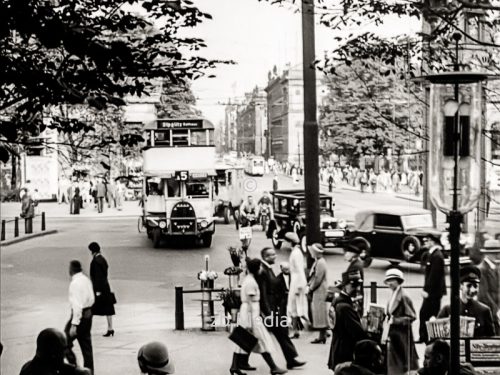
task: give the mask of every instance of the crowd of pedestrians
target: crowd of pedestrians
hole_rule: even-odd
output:
[[[58,194],[58,204],[69,203],[70,214],[80,214],[80,210],[86,208],[92,208],[96,209],[98,213],[102,213],[107,205],[108,208],[115,208],[121,211],[125,200],[126,186],[119,180],[117,181],[109,180],[103,177],[89,178],[76,178],[68,179],[64,177],[60,179]]]
[[[386,271],[384,281],[390,292],[386,306],[382,332],[376,335],[368,331],[363,307],[362,288],[364,281],[363,264],[359,258],[360,249],[350,244],[344,250],[347,267],[333,288],[328,286],[328,272],[321,244],[313,244],[304,251],[296,233],[286,233],[285,239],[291,249],[289,261],[280,264],[281,273],[275,277],[273,266],[277,257],[273,248],[264,248],[261,252],[261,259],[246,259],[250,274],[244,279],[241,292],[243,304],[239,324],[254,334],[258,343],[251,352],[262,353],[266,358],[273,348],[269,335],[274,335],[285,357],[287,370],[305,365],[292,341],[300,336],[300,331],[306,327],[319,333],[311,344],[325,344],[331,335],[330,351],[326,361],[328,366],[334,373],[344,375],[369,374],[447,374],[449,362],[449,345],[434,335],[428,336],[426,322],[449,316],[449,305],[441,306],[441,299],[446,293],[444,258],[438,239],[431,236],[426,237],[424,243],[429,250],[424,262],[425,272],[425,281],[422,292],[424,298],[419,315],[420,320],[419,339],[415,340],[413,333],[413,324],[418,318],[415,304],[404,289],[405,275],[399,268],[391,268]],[[474,338],[488,338],[500,334],[497,325],[500,321],[500,242],[491,239],[485,242],[481,251],[483,257],[479,267],[470,264],[462,266],[460,272],[460,283],[461,315],[475,318]],[[249,352],[237,347],[230,372],[239,375],[254,368],[248,364]],[[427,344],[424,365],[420,369],[416,347],[417,342]],[[286,371],[267,358],[272,374],[282,374]],[[461,374],[475,373],[471,364],[463,364]],[[309,256],[314,262],[306,275],[306,260]],[[489,289],[490,283],[496,283],[496,287]],[[480,286],[484,279],[485,286]]]

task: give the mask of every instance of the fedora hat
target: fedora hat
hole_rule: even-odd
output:
[[[292,243],[294,245],[299,244],[300,242],[300,240],[298,236],[295,232],[286,232],[284,236],[285,240]]]
[[[384,283],[390,280],[396,279],[400,281],[400,283],[403,283],[405,281],[403,273],[401,270],[394,268],[390,268],[392,269],[387,270],[385,274]]]
[[[319,243],[315,243],[307,247],[312,256],[314,257],[317,255],[322,254],[324,253],[324,249],[322,245]]]
[[[151,372],[157,374],[174,374],[175,370],[174,365],[169,356],[168,350],[164,344],[159,342],[150,342],[140,347],[138,354],[138,360],[141,371],[147,373]]]
[[[500,251],[500,241],[498,240],[493,239],[489,239],[485,241],[483,246],[480,250],[481,253],[499,253]]]

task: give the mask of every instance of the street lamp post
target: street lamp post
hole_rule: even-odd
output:
[[[457,33],[453,36],[455,41],[456,57],[453,72],[430,75],[425,78],[430,81],[430,149],[428,165],[429,192],[432,204],[447,215],[449,226],[449,241],[451,246],[450,263],[451,296],[450,305],[450,347],[451,351],[450,374],[459,374],[460,364],[460,242],[461,225],[465,214],[475,207],[481,192],[480,180],[482,117],[482,82],[487,78],[487,74],[471,72],[459,72],[458,55],[458,43],[461,35]],[[453,86],[453,96],[451,96],[451,86]]]

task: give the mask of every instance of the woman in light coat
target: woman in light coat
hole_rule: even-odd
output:
[[[387,306],[388,331],[387,342],[387,373],[393,375],[405,375],[419,368],[418,363],[418,356],[416,350],[411,326],[412,322],[416,320],[416,315],[412,301],[400,285],[404,282],[403,273],[399,270],[394,268],[387,271],[384,282],[391,290],[392,294]]]
[[[292,320],[292,327],[293,333],[292,338],[299,338],[299,330],[302,326],[301,319],[308,321],[308,304],[306,292],[307,280],[305,270],[305,261],[303,252],[300,245],[300,241],[296,233],[292,232],[285,233],[285,239],[293,245],[289,260],[290,268],[290,278],[289,293],[287,307],[287,314]]]
[[[310,272],[308,286],[309,292],[312,296],[311,310],[312,314],[312,324],[313,328],[319,330],[319,337],[310,343],[316,344],[320,343],[325,345],[326,341],[328,324],[327,311],[327,303],[326,301],[328,289],[327,280],[327,265],[325,260],[323,257],[324,251],[322,245],[318,243],[316,243],[308,247],[308,248],[312,256],[315,260]]]

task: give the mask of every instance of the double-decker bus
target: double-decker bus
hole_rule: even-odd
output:
[[[263,157],[259,156],[251,156],[247,158],[245,167],[245,171],[248,175],[257,176],[263,176],[264,174],[264,164],[265,160]]]
[[[209,121],[201,119],[179,120],[157,120],[157,129],[148,129],[147,145],[143,152],[143,172],[144,176],[143,189],[143,208],[142,223],[155,248],[159,247],[162,240],[166,240],[167,244],[181,237],[194,237],[200,240],[204,247],[210,247],[215,230],[214,213],[214,196],[216,172],[215,167],[216,150],[214,144],[214,127]]]

